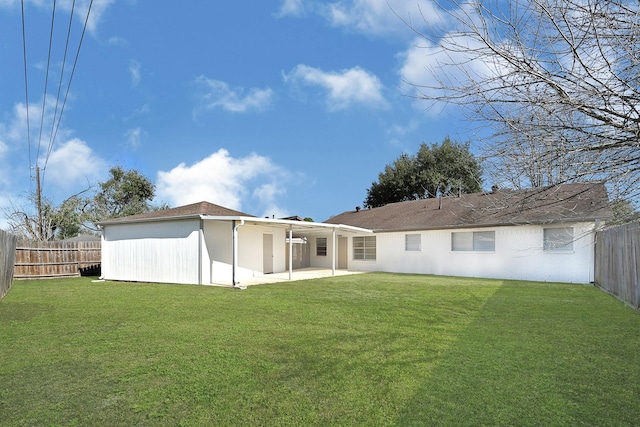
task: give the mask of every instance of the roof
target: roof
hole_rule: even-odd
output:
[[[183,219],[192,218],[203,216],[207,216],[254,217],[245,213],[204,201],[197,203],[191,204],[174,208],[160,210],[131,216],[106,220],[99,223],[100,225],[155,220]]]
[[[462,228],[495,226],[576,222],[588,222],[600,220],[608,220],[613,217],[604,183],[575,183],[523,190],[499,190],[491,192],[468,194],[458,197],[434,198],[394,203],[375,208],[345,212],[324,221],[331,224],[345,224],[380,231]]]
[[[249,223],[288,229],[295,231],[304,231],[305,233],[322,232],[329,230],[338,230],[345,233],[366,233],[372,231],[344,224],[315,223],[296,219],[281,219],[261,218],[207,202],[200,202],[194,204],[125,217],[107,220],[98,224],[102,226],[122,224],[189,219],[216,220],[237,221]]]

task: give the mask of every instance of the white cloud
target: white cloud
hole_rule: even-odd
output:
[[[5,161],[8,150],[8,146],[2,140],[0,135],[0,165],[3,165]],[[4,185],[8,184],[9,180],[9,172],[8,168],[4,167],[0,167],[0,185]]]
[[[286,195],[286,189],[280,185],[280,183],[271,182],[263,184],[253,190],[253,197],[258,200],[263,208],[263,216],[275,216],[276,218],[280,218],[289,216],[289,212],[279,207],[276,202],[278,197]]]
[[[247,205],[252,195],[258,201],[256,209],[260,209],[269,215],[284,211],[276,208],[278,197],[286,194],[287,173],[267,158],[254,153],[244,158],[234,158],[230,156],[228,151],[220,148],[218,151],[203,159],[191,165],[181,164],[166,172],[162,171],[158,172],[157,189],[157,198],[175,206],[206,201],[243,212],[243,206]]]
[[[140,147],[142,138],[146,137],[147,133],[139,127],[135,128],[129,129],[125,132],[125,137],[129,146],[133,149],[136,149]]]
[[[87,29],[91,32],[95,32],[97,27],[103,16],[106,12],[109,7],[116,1],[114,0],[94,0],[92,6],[89,20]],[[82,14],[81,16],[86,16],[86,14]]]
[[[299,83],[317,86],[327,90],[327,100],[328,108],[333,111],[343,110],[355,104],[362,104],[377,108],[386,107],[387,103],[382,93],[383,86],[378,78],[360,67],[356,67],[338,72],[326,72],[316,68],[301,64],[295,67],[292,71],[284,76],[285,82]]]
[[[477,56],[475,52],[480,48],[479,42],[468,37],[464,37],[457,33],[453,32],[443,36],[437,45],[432,43],[421,37],[416,38],[407,50],[400,55],[402,64],[399,72],[402,86],[410,93],[418,98],[425,97],[431,99],[446,94],[448,88],[454,88],[469,84],[470,81],[488,81],[485,79],[494,77],[503,73],[508,64],[501,63],[494,58]],[[436,113],[446,107],[444,103],[431,102],[430,107],[435,107],[428,111]],[[448,43],[457,45],[457,49],[443,49],[443,45]],[[420,107],[424,109],[426,104],[422,103]]]
[[[40,159],[39,164],[46,165],[44,172],[48,183],[64,189],[69,189],[90,183],[103,178],[108,167],[105,161],[95,154],[85,141],[75,138],[57,146],[59,147],[52,151],[48,160]]]
[[[140,83],[141,77],[141,65],[137,60],[131,59],[129,65],[129,74],[130,72],[132,86],[136,86]]]
[[[194,81],[203,104],[196,111],[220,108],[232,112],[245,112],[249,110],[265,110],[271,103],[273,95],[273,91],[269,88],[264,89],[252,88],[246,91],[242,88],[232,88],[225,82],[208,78],[204,76],[200,76]]]
[[[129,44],[127,40],[121,37],[114,36],[108,38],[107,43],[108,45],[113,46],[123,47],[128,45]]]
[[[315,13],[324,17],[333,26],[370,35],[383,36],[393,35],[406,37],[412,34],[412,28],[422,28],[426,25],[436,22],[441,18],[441,12],[432,0],[361,0],[339,0],[334,2],[318,3],[302,0],[282,0],[278,16],[287,16],[300,17],[310,13]]]
[[[31,147],[26,143],[28,139],[27,135],[26,106],[20,102],[15,104],[11,115],[4,122],[0,122],[0,194],[10,200],[18,200],[33,189],[34,166],[37,164],[41,169],[46,196],[55,201],[68,197],[69,193],[85,189],[90,185],[107,175],[107,163],[93,151],[85,141],[71,137],[72,131],[63,127],[57,128],[56,138],[49,149],[55,102],[52,97],[48,97],[42,124],[43,131],[40,138],[40,130],[42,110],[42,100],[33,102],[30,108],[31,127],[30,138]]]
[[[387,136],[391,145],[398,146],[402,146],[405,142],[406,138],[417,130],[419,126],[419,122],[416,120],[410,120],[406,125],[402,125],[396,124],[387,129]]]
[[[117,1],[115,0],[93,0],[87,23],[87,30],[91,33],[95,33],[98,25],[109,7]],[[84,25],[91,0],[76,0],[73,8],[75,15],[74,20],[77,19]],[[26,0],[25,4],[31,4],[42,10],[49,12],[51,11],[51,1],[47,0]],[[71,12],[73,3],[71,0],[61,0],[56,3],[56,9],[58,13],[60,11]],[[0,0],[0,7],[11,8],[19,7],[21,3],[20,0]]]
[[[303,0],[283,0],[279,11],[277,14],[278,17],[291,16],[297,17],[301,16],[305,13],[306,7],[305,9],[305,4]]]

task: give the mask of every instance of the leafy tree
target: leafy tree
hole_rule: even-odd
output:
[[[68,198],[59,206],[58,206],[53,215],[54,221],[56,228],[56,238],[61,239],[65,239],[77,236],[87,230],[84,226],[87,216],[85,212],[88,202],[87,198],[83,198],[78,194]]]
[[[404,153],[391,163],[385,166],[385,170],[379,174],[377,182],[373,182],[371,186],[367,191],[367,197],[364,203],[365,207],[375,207],[395,202],[421,199],[443,195],[477,192],[481,190],[482,174],[482,168],[469,149],[469,144],[458,143],[451,141],[447,136],[441,144],[421,145],[416,155],[412,156]]]
[[[422,98],[433,104],[444,102],[460,106],[470,120],[489,125],[494,135],[488,141],[485,154],[497,176],[514,186],[535,186],[598,179],[607,181],[614,200],[640,197],[640,59],[640,3],[623,0],[513,0],[509,2],[474,0],[464,2],[441,0],[442,21],[453,25],[445,29],[431,24],[424,35],[428,44],[429,77],[424,81],[412,81]]]
[[[151,204],[155,194],[155,185],[136,170],[124,170],[121,166],[111,168],[109,172],[111,176],[108,180],[99,184],[99,189],[96,193],[88,202],[89,220],[94,223],[104,220],[133,215],[148,212],[159,208]]]

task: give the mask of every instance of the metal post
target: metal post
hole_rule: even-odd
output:
[[[289,276],[289,280],[292,280],[292,255],[293,243],[292,230],[292,226],[290,226],[289,231]]]
[[[336,255],[337,257],[336,248],[336,230],[337,229],[333,228],[332,233],[332,275],[335,276],[336,270]]]

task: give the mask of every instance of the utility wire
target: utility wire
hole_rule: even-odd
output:
[[[59,106],[60,102],[60,96],[62,87],[68,50],[71,31],[76,0],[73,0],[71,8],[67,35],[65,45],[64,53],[61,67],[60,78],[58,85],[58,89],[56,97],[56,101],[51,127],[45,164],[45,168],[53,146],[55,126]]]
[[[51,53],[53,41],[53,35],[55,19],[56,4],[56,0],[53,0],[53,6],[52,15],[50,31],[50,36],[48,52],[47,64],[45,76],[45,82],[43,98],[41,117],[40,125],[38,142],[36,156],[36,166],[38,165],[38,161],[41,143],[43,126],[45,114],[46,106],[46,102],[48,86],[48,82],[50,66]]]
[[[26,109],[27,131],[27,138],[29,158],[29,164],[30,182],[33,177],[31,173],[31,147],[30,130],[29,109],[28,84],[27,61],[26,45],[25,24],[24,0],[21,1],[22,15],[22,30],[23,52],[24,77],[25,83],[25,95]]]
[[[88,23],[93,2],[93,0],[91,0],[89,4],[83,28],[78,46],[75,57],[72,69],[66,91],[56,126],[56,128],[48,148],[48,151],[45,160],[45,164],[44,166],[45,170],[49,159],[54,142],[58,132],[61,121],[62,116],[64,111],[70,90],[72,81],[74,75],[83,41]]]

